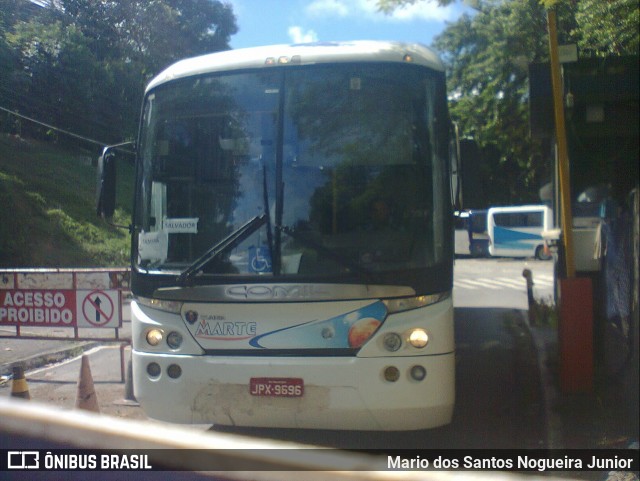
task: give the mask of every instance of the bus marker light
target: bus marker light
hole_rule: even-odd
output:
[[[147,372],[150,377],[155,378],[159,377],[161,373],[161,369],[159,365],[157,363],[153,362],[147,365]]]
[[[148,344],[152,346],[156,346],[161,342],[163,338],[163,334],[162,330],[158,329],[152,329],[147,332],[146,336],[146,340]]]
[[[415,380],[417,381],[421,381],[425,379],[427,374],[426,370],[423,366],[417,365],[416,365],[411,368],[410,373],[411,377]]]
[[[426,331],[422,329],[414,329],[409,335],[408,341],[413,347],[418,348],[423,348],[427,345],[429,341],[429,337]]]
[[[383,345],[385,349],[391,352],[394,352],[401,348],[402,343],[402,339],[398,334],[394,333],[386,333],[383,339]]]
[[[176,379],[180,377],[182,373],[182,370],[180,366],[175,364],[172,364],[168,367],[167,372],[168,376],[173,379]]]
[[[167,345],[172,349],[178,349],[181,345],[183,341],[183,338],[181,334],[175,331],[172,331],[167,337]]]
[[[384,379],[387,381],[391,382],[395,382],[399,379],[400,375],[399,369],[394,366],[389,366],[384,369]]]

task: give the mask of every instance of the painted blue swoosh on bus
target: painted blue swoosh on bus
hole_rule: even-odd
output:
[[[381,323],[385,320],[387,313],[386,306],[380,300],[373,303],[356,310],[345,313],[328,319],[311,321],[265,333],[253,338],[248,344],[255,348],[349,348],[349,329],[360,320],[369,319],[375,319]],[[271,346],[263,345],[270,341],[275,344]]]
[[[309,321],[311,322],[306,322],[296,325],[283,328],[273,331],[262,334],[251,339],[249,343],[252,347],[265,349],[265,347],[259,344],[259,341],[263,338],[267,336],[271,336],[277,333],[293,329],[299,328],[306,325],[312,324],[319,321]]]
[[[542,240],[541,234],[536,234],[520,231],[513,229],[509,229],[496,226],[494,229],[494,240],[493,242],[494,246],[498,246],[503,248],[520,249],[531,249],[531,241],[537,241]]]

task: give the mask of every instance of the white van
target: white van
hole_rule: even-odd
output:
[[[526,205],[524,206],[494,207],[489,209],[487,215],[487,222],[489,237],[489,253],[493,256],[516,257],[535,257],[542,260],[547,260],[551,258],[550,254],[545,250],[545,242],[541,234],[553,227],[552,209],[544,205]]]

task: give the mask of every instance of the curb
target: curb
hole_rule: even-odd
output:
[[[54,349],[25,358],[20,359],[0,365],[0,376],[7,377],[11,376],[13,366],[20,365],[24,368],[25,372],[31,370],[53,363],[77,356],[88,350],[98,346],[100,342],[88,341],[86,342],[74,342],[73,344],[61,349]]]
[[[535,347],[543,399],[544,405],[544,414],[545,430],[547,434],[546,444],[548,449],[563,449],[562,420],[554,408],[557,404],[559,393],[553,381],[548,365],[550,358],[546,340],[543,335],[538,329],[531,326],[527,315],[523,316],[523,324],[529,332],[533,341]]]

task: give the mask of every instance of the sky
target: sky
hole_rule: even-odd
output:
[[[468,11],[459,1],[448,7],[439,7],[434,0],[422,0],[411,6],[396,10],[393,14],[386,15],[377,11],[376,0],[223,0],[233,6],[239,31],[231,37],[230,43],[232,48],[238,48],[285,43],[299,43],[315,41],[392,40],[421,43],[429,46],[434,37],[443,31],[447,22],[455,22],[463,12]]]

